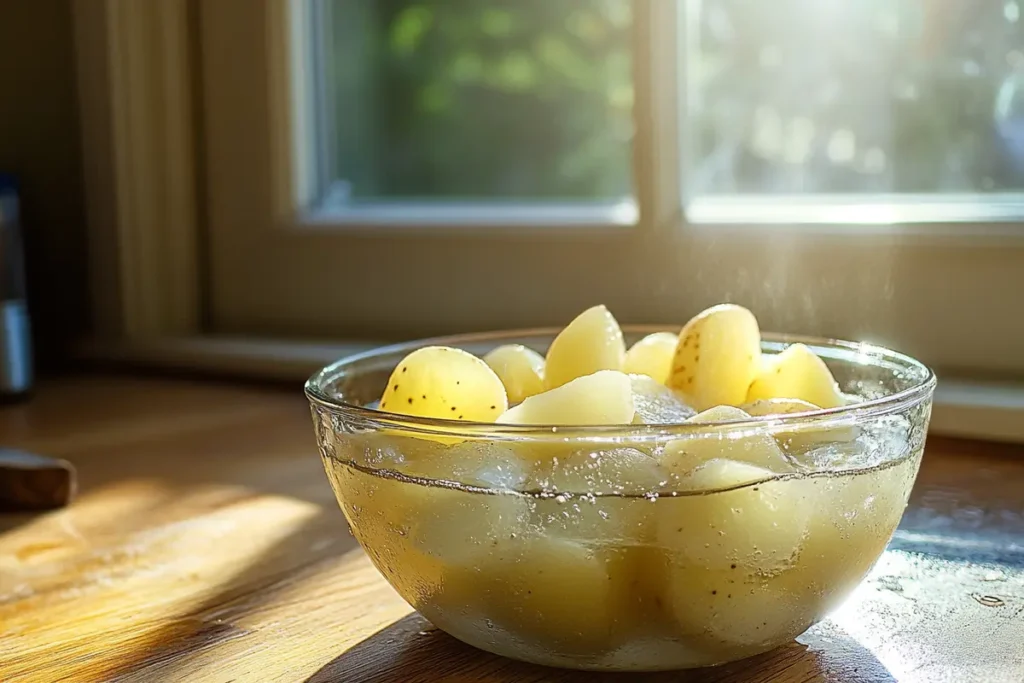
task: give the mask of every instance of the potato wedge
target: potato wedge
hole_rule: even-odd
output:
[[[755,317],[749,310],[737,305],[725,304],[707,309],[689,321],[679,335],[668,386],[682,393],[690,405],[700,411],[719,405],[737,406],[747,401],[747,393],[760,368],[761,359],[759,327]]]
[[[622,333],[619,324],[605,306],[595,306],[583,312],[561,331],[552,343],[547,352],[544,381],[547,389],[555,389],[575,379],[604,370],[622,371],[626,352]]]

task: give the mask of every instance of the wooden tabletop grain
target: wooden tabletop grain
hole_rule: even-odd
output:
[[[437,631],[410,609],[375,571],[347,532],[316,453],[308,411],[300,391],[158,380],[91,377],[45,384],[31,404],[0,409],[0,445],[66,458],[78,466],[80,493],[70,508],[45,514],[0,516],[0,681],[7,683],[119,681],[261,682],[373,682],[680,681],[707,682],[903,681],[927,683],[1024,682],[1024,448],[931,439],[908,513],[887,552],[858,592],[826,622],[783,649],[738,664],[696,672],[624,677],[572,673],[525,665],[478,652]]]

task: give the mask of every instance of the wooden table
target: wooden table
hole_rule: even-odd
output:
[[[622,677],[570,673],[528,666],[478,652],[433,629],[392,591],[349,536],[316,454],[307,408],[299,391],[171,381],[93,377],[43,386],[32,404],[0,410],[1,444],[68,458],[79,466],[81,494],[71,508],[38,516],[0,516],[0,679],[3,683],[73,681],[308,682],[423,681],[622,681]],[[629,677],[630,681],[760,682],[875,681],[1018,683],[1024,680],[1024,448],[931,440],[911,505],[889,550],[859,592],[828,621],[779,651],[734,665],[700,672]]]

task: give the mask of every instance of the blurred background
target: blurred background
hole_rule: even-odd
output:
[[[769,4],[752,0],[707,0],[689,3],[679,54],[687,74],[690,194],[994,192],[1019,189],[1024,179],[1024,132],[1018,132],[1024,111],[1021,11],[1017,2],[957,0],[783,1]],[[632,7],[628,0],[481,2],[466,0],[334,0],[330,6],[334,96],[329,103],[336,126],[334,163],[344,192],[355,198],[624,198],[632,194],[630,142],[633,134]]]
[[[0,31],[0,171],[17,179],[35,356],[44,375],[97,360],[299,379],[320,363],[371,343],[468,330],[562,324],[593,303],[606,303],[622,321],[680,324],[705,305],[731,300],[751,307],[767,329],[869,340],[916,354],[952,380],[1017,385],[1024,376],[1024,311],[1012,293],[1024,290],[1024,47],[1021,6],[1016,0],[572,0],[310,0],[294,3],[170,0],[140,10],[127,3],[100,10],[83,0],[42,0],[8,7]]]
[[[25,247],[24,257],[31,285],[28,289],[38,363],[43,371],[66,369],[71,343],[87,333],[90,313],[88,286],[87,227],[73,33],[71,2],[47,0],[29,3],[13,3],[4,8],[0,29],[0,80],[5,94],[0,99],[0,173],[12,174],[18,181]]]

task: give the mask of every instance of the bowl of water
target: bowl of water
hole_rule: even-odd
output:
[[[524,425],[458,421],[387,412],[376,405],[401,362],[417,349],[444,345],[482,357],[499,346],[517,344],[546,354],[558,329],[456,336],[387,347],[340,361],[316,373],[305,385],[324,469],[350,528],[380,573],[408,603],[446,633],[482,650],[543,665],[587,670],[646,671],[704,667],[746,658],[785,644],[825,617],[851,593],[877,561],[900,521],[920,465],[935,382],[934,373],[914,359],[877,346],[829,340],[763,334],[760,349],[767,360],[799,342],[824,361],[849,403],[834,408],[699,421],[671,419],[612,425]],[[622,327],[630,343],[664,328]]]

